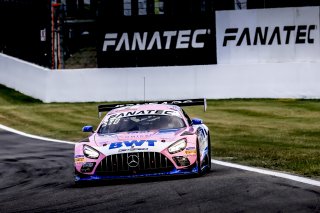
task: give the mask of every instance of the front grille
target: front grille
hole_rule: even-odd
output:
[[[126,153],[111,155],[104,158],[98,165],[96,170],[96,174],[101,175],[121,175],[140,174],[153,173],[171,171],[174,167],[171,161],[165,156],[160,153],[156,152],[139,152],[137,153]],[[137,163],[133,162],[130,167],[129,164],[132,160],[132,159],[136,159],[133,161],[137,161]]]

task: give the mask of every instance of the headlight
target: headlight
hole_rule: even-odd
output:
[[[187,144],[186,140],[184,139],[180,139],[182,140],[179,140],[170,146],[169,145],[168,152],[171,154],[177,153],[185,149],[185,148]]]
[[[89,146],[85,145],[83,147],[83,152],[84,154],[87,158],[96,159],[99,157],[99,152],[93,148]]]

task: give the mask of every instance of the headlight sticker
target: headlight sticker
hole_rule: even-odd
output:
[[[85,157],[92,159],[97,159],[99,157],[100,153],[94,148],[90,146],[86,145],[84,145],[83,148],[83,152]]]
[[[168,152],[171,154],[173,154],[183,151],[187,145],[187,143],[186,139],[182,138],[184,139],[181,139],[175,142],[168,147]]]

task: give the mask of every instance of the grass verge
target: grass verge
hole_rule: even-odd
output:
[[[208,100],[207,112],[203,112],[203,107],[185,107],[186,112],[192,117],[201,117],[211,130],[213,156],[215,159],[252,166],[284,171],[312,178],[320,178],[320,100],[275,99],[230,99],[226,100]],[[97,114],[97,103],[55,103],[45,104],[38,100],[23,95],[11,89],[0,85],[0,124],[8,126],[32,134],[58,139],[74,141],[78,141],[88,135],[81,132],[81,128],[85,125],[97,126],[100,120]]]

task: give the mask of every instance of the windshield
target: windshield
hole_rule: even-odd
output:
[[[182,118],[176,116],[160,115],[141,115],[137,116],[123,117],[115,118],[111,118],[106,122],[99,127],[98,133],[103,134],[123,132],[136,131],[145,131],[159,129],[172,129],[185,127],[186,125]]]

